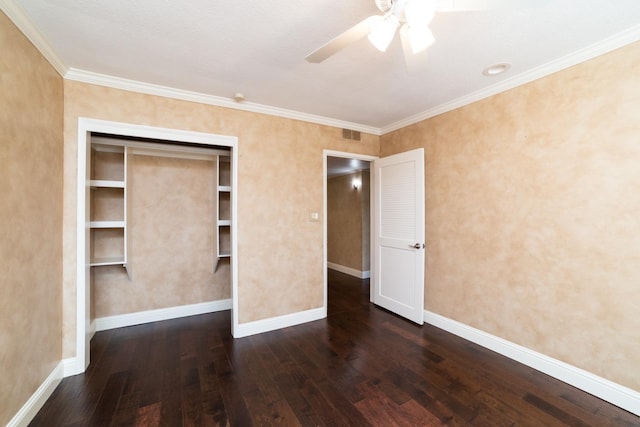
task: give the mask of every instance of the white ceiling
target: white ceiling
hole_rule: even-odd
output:
[[[104,82],[128,80],[196,93],[212,103],[288,116],[300,113],[303,119],[331,123],[379,134],[515,86],[640,39],[640,0],[531,0],[532,8],[498,11],[438,13],[430,26],[437,40],[427,51],[421,66],[408,75],[397,36],[386,53],[378,52],[365,37],[320,64],[307,63],[304,56],[368,16],[379,13],[373,0],[270,0],[189,0],[0,0],[3,9],[34,42],[68,79]],[[501,76],[485,77],[481,71],[489,65],[506,61],[512,63],[511,69]],[[242,105],[230,101],[235,92],[242,92],[247,100]]]

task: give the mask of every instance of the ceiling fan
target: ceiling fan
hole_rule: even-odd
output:
[[[421,52],[434,43],[435,38],[428,27],[436,12],[480,11],[484,10],[507,9],[529,7],[536,3],[543,3],[529,0],[374,0],[377,7],[383,14],[370,16],[336,37],[318,49],[307,55],[306,60],[312,63],[320,63],[352,43],[368,36],[370,42],[379,50],[383,52],[387,49],[399,28],[399,32],[405,57],[408,66],[412,55]]]

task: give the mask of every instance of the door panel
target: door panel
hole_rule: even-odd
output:
[[[414,304],[415,297],[415,293],[412,286],[398,286],[397,283],[413,283],[414,279],[413,277],[415,269],[415,257],[412,251],[403,249],[401,250],[382,245],[381,248],[381,268],[380,295],[398,304],[405,306],[406,309],[411,310]],[[400,265],[410,267],[399,269],[395,267]]]
[[[374,295],[373,302],[419,324],[423,324],[424,270],[425,255],[424,244],[424,149],[418,149],[374,161],[375,196],[374,213],[374,272],[373,279]]]

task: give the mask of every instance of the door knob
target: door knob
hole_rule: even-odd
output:
[[[423,244],[417,243],[413,245],[409,245],[411,248],[420,249],[425,247],[425,245]]]

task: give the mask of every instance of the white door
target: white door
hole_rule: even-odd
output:
[[[424,149],[418,149],[376,160],[373,164],[374,180],[374,234],[373,239],[374,255],[372,284],[374,303],[419,324],[423,324],[425,246],[425,233],[424,158]]]

